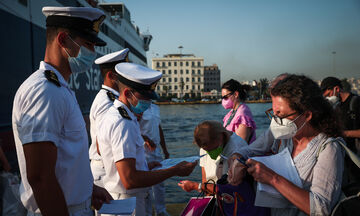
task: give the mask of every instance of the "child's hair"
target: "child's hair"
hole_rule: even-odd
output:
[[[220,137],[226,130],[220,122],[211,120],[207,120],[202,122],[197,125],[194,131],[194,144],[201,148],[207,145],[209,140],[216,140],[220,138]],[[204,137],[208,137],[208,139],[204,139]]]

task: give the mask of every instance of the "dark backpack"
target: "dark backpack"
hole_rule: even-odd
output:
[[[331,216],[349,216],[356,215],[359,210],[360,202],[360,186],[357,182],[352,184],[351,184],[342,189],[342,196],[332,211],[332,212]],[[341,145],[344,150],[351,160],[360,168],[360,158],[354,153],[344,144],[342,140],[338,139],[336,139],[337,143]],[[326,146],[329,142],[327,142],[322,145],[317,153],[316,157],[318,157],[322,150],[324,150]],[[350,194],[356,194],[354,195],[348,195]]]

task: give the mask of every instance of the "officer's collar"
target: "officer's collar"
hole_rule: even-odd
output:
[[[119,107],[123,107],[127,112],[129,116],[132,120],[137,120],[136,116],[135,116],[131,110],[123,103],[117,99],[115,99],[114,104],[114,105],[117,109]]]
[[[102,89],[108,90],[109,91],[115,95],[115,96],[119,97],[119,92],[115,90],[110,87],[103,84],[102,87]]]
[[[40,64],[39,69],[48,70],[54,71],[55,75],[56,74],[59,81],[62,86],[67,87],[68,87],[68,84],[63,77],[60,72],[57,71],[54,67],[47,63],[43,61],[41,61]]]

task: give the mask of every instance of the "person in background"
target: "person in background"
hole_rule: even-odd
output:
[[[224,118],[223,121],[223,126],[228,130],[234,132],[248,143],[250,144],[256,139],[256,135],[255,131],[256,127],[251,111],[247,105],[244,102],[247,96],[246,91],[242,85],[236,80],[231,79],[223,84],[222,89],[222,106],[226,109],[231,109]]]
[[[89,157],[91,161],[90,165],[94,180],[94,184],[98,186],[103,187],[102,179],[105,174],[105,169],[101,157],[102,156],[98,154],[98,150],[96,142],[97,125],[104,113],[112,106],[115,99],[119,96],[115,69],[114,68],[117,63],[124,62],[128,62],[128,55],[129,49],[127,48],[122,50],[105,55],[95,60],[95,64],[99,65],[100,71],[104,81],[102,86],[99,92],[95,97],[90,109],[89,120],[90,118],[90,126],[91,144],[89,150]],[[96,210],[94,214],[99,215]]]
[[[355,153],[360,154],[360,96],[344,90],[342,84],[340,80],[334,77],[326,77],[321,83],[321,88],[323,95],[334,107],[335,111],[338,115],[344,130],[343,135],[348,147]],[[360,169],[354,164],[350,158],[346,154],[345,159],[345,170],[343,178],[343,186],[348,185],[354,183],[360,185]]]
[[[104,202],[108,202],[112,199],[109,193],[102,188],[94,185],[89,162],[88,145],[88,137],[84,120],[74,93],[69,87],[68,82],[71,74],[85,72],[90,69],[96,57],[95,46],[103,46],[107,44],[97,36],[100,25],[105,18],[105,14],[100,9],[87,7],[45,7],[41,10],[46,17],[46,47],[44,61],[40,62],[40,67],[24,81],[17,91],[14,99],[12,117],[12,123],[17,154],[21,176],[20,194],[22,203],[28,211],[28,216],[34,215],[69,216],[67,215],[78,216],[93,215],[91,204],[98,210]]]
[[[315,82],[305,76],[289,75],[276,83],[271,90],[272,104],[272,108],[266,112],[272,118],[268,132],[272,135],[266,134],[261,138],[262,142],[257,141],[250,145],[240,149],[240,156],[249,159],[245,162],[250,168],[243,167],[242,172],[248,171],[256,181],[271,185],[283,195],[294,206],[287,208],[271,208],[271,215],[329,215],[332,209],[339,199],[341,194],[341,183],[342,179],[344,151],[338,142],[343,142],[341,137],[342,133],[340,123],[330,104],[325,100],[319,87]],[[261,163],[248,158],[252,156],[256,156],[263,155],[269,152],[278,153],[286,148],[288,148],[303,185],[302,188],[295,185],[273,171]]]
[[[227,159],[232,157],[239,153],[240,148],[247,146],[247,143],[239,136],[235,133],[231,131],[225,129],[220,122],[214,121],[204,121],[197,125],[194,131],[194,142],[200,149],[200,156],[206,155],[200,158],[200,164],[202,172],[202,182],[200,183],[195,182],[187,180],[184,180],[177,184],[184,190],[188,192],[195,190],[208,192],[213,193],[213,186],[214,185],[210,184],[205,187],[205,182],[212,180],[215,182],[223,176],[221,175],[227,174],[229,166],[227,160]]]
[[[147,140],[145,137],[145,142],[154,142],[155,149],[146,145],[145,151],[146,161],[149,163],[153,161],[162,162],[163,158],[161,154],[160,145],[165,158],[165,159],[169,159],[169,154],[166,145],[164,137],[163,131],[160,124],[160,109],[156,104],[152,103],[150,106],[143,114],[137,115],[139,120],[140,130],[143,137],[147,136]],[[160,216],[167,215],[165,203],[165,188],[164,181],[151,187],[150,196],[146,200],[146,207],[147,215],[152,215],[152,201],[155,207],[156,215]]]
[[[119,90],[120,95],[114,102],[114,104],[105,114],[98,126],[97,138],[99,149],[105,168],[105,174],[103,181],[105,187],[115,199],[123,199],[131,197],[136,197],[136,205],[135,214],[141,216],[146,215],[145,206],[145,199],[148,195],[149,187],[157,184],[173,176],[187,176],[192,172],[197,163],[182,162],[170,168],[153,171],[149,171],[160,162],[153,162],[147,163],[145,156],[144,141],[141,135],[139,124],[137,119],[134,114],[142,114],[151,104],[151,99],[158,99],[155,90],[157,84],[163,73],[132,63],[119,63],[114,67],[117,74]]]

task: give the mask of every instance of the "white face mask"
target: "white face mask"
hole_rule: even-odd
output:
[[[306,124],[306,120],[301,127],[298,129],[294,121],[302,115],[302,114],[298,116],[293,120],[285,119],[287,118],[282,119],[282,124],[277,123],[273,117],[270,126],[270,130],[272,133],[275,139],[289,139],[295,136],[298,131],[302,129],[302,127]]]
[[[333,91],[333,96],[330,96],[326,97],[326,98],[334,108],[337,106],[340,101],[338,96],[335,95],[335,88]]]

